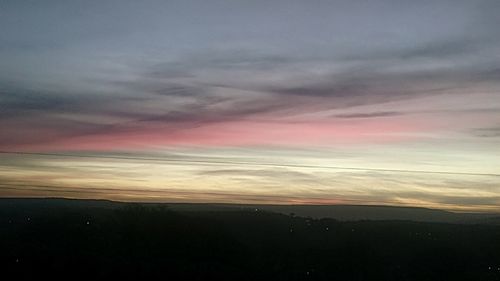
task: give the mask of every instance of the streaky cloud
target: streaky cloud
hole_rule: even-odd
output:
[[[340,114],[334,115],[334,117],[339,118],[347,118],[345,119],[354,118],[368,118],[387,117],[403,115],[406,113],[394,111],[384,111],[382,112],[378,112],[362,113],[358,113]]]

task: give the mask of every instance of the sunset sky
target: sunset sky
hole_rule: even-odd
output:
[[[238,1],[225,0],[139,1],[118,0],[80,1],[32,1],[0,0],[0,197],[48,197],[97,198],[128,201],[299,204],[363,204],[417,206],[459,211],[500,211],[500,0],[444,0],[300,1],[296,0]]]

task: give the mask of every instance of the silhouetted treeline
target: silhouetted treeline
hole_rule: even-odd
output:
[[[329,219],[318,220],[259,211],[203,212],[174,212],[160,206],[129,205],[123,208],[111,208],[76,206],[42,206],[0,209],[0,263],[3,276],[29,277],[40,278],[44,276],[74,278],[81,277],[100,278],[144,278],[153,277],[159,280],[447,280],[500,280],[500,226],[421,223],[402,221],[380,221],[340,222]]]

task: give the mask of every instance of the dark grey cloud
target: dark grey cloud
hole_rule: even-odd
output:
[[[331,75],[330,82],[326,77],[322,77],[317,83],[310,83],[306,82],[302,85],[293,87],[285,86],[270,88],[271,92],[288,97],[298,96],[301,97],[314,97],[321,98],[325,101],[329,101],[331,108],[348,108],[363,105],[378,104],[393,101],[418,98],[423,96],[439,94],[439,92],[443,92],[451,88],[450,81],[439,81],[435,86],[436,81],[435,78],[430,78],[428,82],[420,73],[404,75],[400,74],[374,74],[355,74],[351,77],[342,77],[346,74],[336,75]]]
[[[242,101],[235,99],[230,99],[216,100],[198,98],[196,102],[188,104],[178,109],[174,109],[164,113],[151,114],[145,113],[140,117],[124,124],[137,123],[149,123],[168,126],[179,129],[189,129],[193,127],[197,127],[209,124],[236,121],[255,118],[262,119],[263,115],[272,113],[276,111],[287,107],[284,103],[269,101]],[[223,102],[224,106],[216,106]],[[130,116],[140,116],[136,114]]]
[[[188,86],[180,84],[170,84],[155,91],[155,93],[159,95],[170,96],[200,96],[203,94],[204,90],[203,88],[199,87]]]
[[[487,63],[471,61],[457,61],[448,57],[463,55],[476,56],[481,52],[469,41],[464,41],[461,46],[459,40],[390,51],[391,55],[381,60],[378,56],[364,59],[349,67],[311,75],[307,73],[307,66],[314,68],[316,64],[333,65],[337,63],[335,57],[325,58],[298,58],[282,56],[265,55],[247,52],[238,53],[238,57],[216,58],[221,55],[216,52],[213,56],[208,52],[185,57],[177,61],[153,66],[156,75],[151,76],[151,71],[146,69],[144,79],[171,79],[168,74],[181,68],[184,73],[189,73],[190,81],[196,86],[174,86],[155,90],[160,94],[169,96],[190,95],[201,97],[216,88],[223,88],[268,93],[267,101],[275,99],[288,99],[287,104],[293,107],[292,100],[296,97],[297,106],[303,105],[304,101],[299,97],[321,98],[324,103],[326,98],[331,108],[339,108],[382,103],[390,101],[416,98],[444,93],[454,89],[467,87],[479,82],[499,83],[496,76],[497,64],[494,60]],[[252,73],[290,76],[290,81],[274,81],[252,77]],[[434,58],[444,66],[429,68],[420,61],[421,57]],[[204,75],[196,72],[200,70],[206,70],[220,76],[207,83]],[[273,67],[265,68],[258,66],[264,61]],[[302,78],[300,72],[299,68],[304,68]],[[164,69],[159,72],[158,66]],[[402,67],[401,71],[394,70]],[[228,73],[231,78],[225,77]]]
[[[20,118],[4,121],[0,121],[0,130],[3,132],[0,135],[0,146],[7,147],[14,145],[35,144],[43,144],[78,136],[105,132],[110,129],[110,125],[92,123],[42,115],[41,116]]]
[[[472,54],[477,53],[481,48],[480,44],[476,41],[474,41],[468,38],[460,38],[460,39],[451,41],[435,42],[428,43],[421,46],[406,50],[402,50],[398,53],[392,54],[392,57],[396,57],[402,59],[427,58],[441,59],[446,58],[455,58]]]
[[[74,113],[96,113],[105,109],[108,105],[116,102],[113,96],[103,95],[95,91],[83,92],[83,93],[78,90],[63,90],[53,87],[42,85],[23,85],[20,83],[13,83],[0,80],[0,118],[10,118],[30,116],[34,117],[47,114]]]
[[[379,112],[361,113],[360,113],[338,114],[333,117],[340,118],[348,118],[346,119],[355,118],[367,118],[386,117],[387,117],[403,115],[406,113],[395,111],[383,111]]]
[[[472,133],[477,136],[482,137],[493,138],[500,137],[500,127],[488,127],[486,128],[477,128],[472,130]]]
[[[403,47],[399,46],[388,46],[384,49],[377,49],[372,51],[368,51],[356,54],[349,54],[338,59],[341,61],[378,61],[389,60],[393,61],[398,60],[407,61],[427,59],[436,59],[440,60],[445,59],[449,59],[460,60],[461,58],[476,54],[486,47],[491,46],[491,42],[487,42],[475,40],[474,35],[465,35],[467,36],[456,38],[446,38],[429,42],[418,42],[418,44]]]
[[[225,88],[230,90],[263,93],[267,96],[256,98],[256,102],[261,101],[264,113],[266,108],[273,110],[289,108],[288,112],[293,112],[294,107],[298,112],[305,105],[304,98],[311,98],[311,103],[318,102],[319,110],[326,108],[347,108],[362,105],[376,104],[400,100],[416,98],[443,93],[453,89],[460,88],[474,77],[487,77],[482,74],[492,70],[477,68],[481,66],[462,66],[457,69],[448,67],[437,69],[416,69],[409,71],[394,72],[390,69],[397,67],[405,67],[405,63],[399,60],[383,62],[374,62],[368,61],[353,67],[328,73],[317,74],[313,77],[305,78],[291,78],[290,82],[277,81],[273,82],[251,77],[252,73],[287,74],[292,76],[302,63],[314,65],[318,60],[306,60],[282,57],[273,60],[274,56],[270,55],[260,55],[244,52],[236,58],[218,59],[201,59],[197,57],[212,57],[207,52],[204,56],[196,55],[171,63],[160,64],[163,71],[158,71],[158,64],[145,69],[140,80],[125,83],[132,89],[148,92],[169,97],[188,97],[217,100],[222,97],[217,95],[217,89]],[[181,67],[184,73],[189,74],[190,79],[182,83],[174,82],[177,78],[170,77],[169,73]],[[207,82],[204,76],[195,72],[201,69],[211,70],[216,77]],[[274,69],[261,69],[250,62],[258,64],[269,59]],[[222,99],[227,101],[233,99],[237,100],[239,96],[226,96]],[[276,104],[281,102],[282,108],[272,106],[268,107],[266,103]],[[226,77],[227,73],[237,77],[237,81]],[[335,64],[334,60],[326,63]],[[156,69],[153,76],[151,69]],[[467,46],[462,51],[469,50]],[[496,81],[492,76],[490,81]],[[245,81],[245,74],[249,78]],[[428,52],[425,48],[422,53]],[[416,54],[419,50],[413,50]]]
[[[300,59],[282,55],[264,54],[259,52],[240,49],[223,51],[217,50],[206,50],[188,55],[183,56],[175,61],[160,63],[149,66],[144,75],[154,78],[184,78],[195,77],[193,72],[201,70],[232,70],[234,69],[239,70],[243,69],[254,70],[271,70],[287,64],[296,62]]]
[[[74,101],[67,97],[50,93],[21,89],[2,89],[0,92],[0,113],[2,117],[10,114],[15,115],[23,111],[46,111],[61,110],[75,105]]]
[[[96,93],[61,92],[60,90],[34,86],[27,88],[22,85],[13,86],[9,83],[3,83],[0,93],[0,131],[0,145],[5,146],[28,144],[41,144],[84,135],[104,133],[118,128],[106,120],[107,117],[112,118],[128,117],[131,112],[121,112],[120,107],[124,101],[117,101],[111,96],[100,95]],[[98,121],[94,116],[102,116],[102,122]]]

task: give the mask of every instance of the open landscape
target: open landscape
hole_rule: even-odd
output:
[[[441,211],[398,208],[382,208],[384,217],[373,220],[339,220],[329,217],[315,218],[272,212],[278,206],[266,206],[187,204],[145,204],[87,200],[45,199],[0,199],[0,258],[2,275],[32,278],[75,276],[89,278],[153,278],[184,280],[441,280],[500,280],[500,216],[478,216],[476,222],[467,224],[439,222],[427,222],[429,213],[441,214],[440,219],[448,220]],[[308,210],[325,209],[334,217],[338,211],[342,217],[359,215],[359,211],[378,207],[348,206],[308,206]],[[411,213],[417,218],[422,213],[421,222],[401,219],[401,213]],[[299,212],[307,206],[281,206],[282,210]]]
[[[220,280],[459,281],[500,281],[500,0],[44,0],[0,0],[0,280]]]

